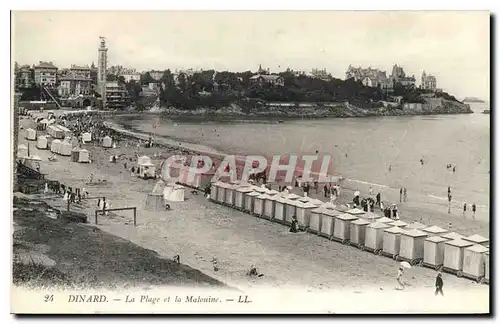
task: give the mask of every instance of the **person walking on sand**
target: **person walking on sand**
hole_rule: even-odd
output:
[[[451,194],[448,194],[448,214],[452,213],[451,212],[451,202],[452,198]]]
[[[390,173],[392,169],[392,165],[390,163],[388,170]]]
[[[473,219],[475,219],[476,208],[476,204],[474,202],[472,205]]]
[[[467,208],[467,204],[465,203],[464,202],[463,209],[463,217],[467,216],[466,215]]]
[[[380,191],[378,194],[377,192],[376,199],[376,205],[379,206],[380,206],[381,202],[381,196]]]
[[[327,193],[328,195],[328,188],[326,184],[325,184],[323,188],[324,193],[324,197],[327,198],[328,197]]]
[[[404,189],[400,188],[400,204],[402,202],[403,190]]]
[[[442,295],[440,296],[444,296],[443,289],[442,291],[443,285],[443,281],[441,272],[438,272],[436,277],[435,286],[436,287],[435,294],[437,297],[438,293]]]
[[[369,195],[371,196],[373,192],[373,189],[371,185],[369,188]]]
[[[407,200],[407,189],[405,188],[403,188],[403,201],[406,202]]]
[[[403,275],[404,271],[403,267],[399,267],[397,274],[396,279],[397,282],[399,287],[396,288],[396,290],[403,290],[405,289],[405,285],[403,279]]]

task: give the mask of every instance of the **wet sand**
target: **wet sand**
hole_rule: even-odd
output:
[[[145,248],[153,250],[168,259],[179,253],[182,263],[198,269],[234,287],[243,289],[258,288],[291,288],[306,291],[329,291],[333,289],[349,292],[361,292],[365,290],[382,289],[386,291],[394,291],[398,263],[388,258],[379,256],[307,233],[290,234],[287,227],[248,215],[207,201],[201,194],[193,195],[188,188],[185,202],[171,202],[172,210],[162,212],[150,212],[143,209],[146,194],[154,187],[155,181],[139,179],[130,175],[131,162],[127,161],[128,169],[124,170],[123,163],[136,153],[152,155],[160,150],[165,156],[166,150],[155,148],[150,149],[140,148],[137,153],[135,145],[124,146],[127,141],[121,141],[119,148],[109,150],[93,145],[84,146],[91,152],[92,164],[71,163],[69,157],[58,156],[55,162],[46,161],[51,152],[36,149],[33,141],[30,150],[42,158],[41,169],[48,179],[57,180],[74,187],[85,187],[91,196],[106,196],[110,204],[109,208],[138,206],[138,227],[133,227],[131,211],[117,212],[116,216],[99,216],[99,228],[131,241]],[[400,207],[402,221],[418,221],[447,228],[448,222],[453,222],[453,229],[464,235],[476,233],[488,236],[488,223],[452,217],[444,213],[418,206],[414,202]],[[406,271],[405,280],[413,285],[406,290],[427,291],[433,298],[433,289],[436,272],[431,269],[416,267]],[[444,273],[445,289],[457,292],[472,288],[479,298],[485,301],[484,311],[488,311],[489,286],[478,284],[466,279]],[[244,274],[253,263],[264,277],[253,279]],[[94,179],[107,180],[98,185],[86,185],[90,173],[95,173]],[[116,164],[109,163],[109,157],[113,154],[124,154]],[[92,215],[95,208],[95,202],[88,202],[86,209],[88,215]],[[64,204],[60,197],[51,199],[47,197],[48,204]],[[214,257],[218,260],[219,270],[214,271],[211,261]],[[344,190],[342,199],[349,200],[352,196],[352,192]],[[19,123],[25,127],[33,126],[33,122],[25,119]],[[24,129],[20,134],[19,144],[26,143]],[[403,294],[411,304],[411,293]],[[160,164],[162,159],[156,159],[153,163]],[[93,215],[89,221],[95,223]]]

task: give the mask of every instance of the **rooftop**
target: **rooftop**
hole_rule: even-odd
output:
[[[48,68],[57,69],[57,67],[52,63],[54,62],[48,62],[40,61],[38,65],[35,65],[35,68]]]

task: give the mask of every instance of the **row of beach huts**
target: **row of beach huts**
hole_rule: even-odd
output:
[[[301,197],[292,193],[279,192],[239,181],[229,182],[218,181],[211,184],[210,199],[214,202],[265,219],[285,225],[291,225],[292,217],[296,216],[300,229],[317,235],[379,255],[390,257],[398,261],[407,261],[413,265],[423,266],[465,277],[483,283],[489,283],[489,239],[476,234],[467,237],[436,226],[429,226],[416,222],[409,224],[400,220],[395,220],[356,208],[348,208],[308,197]]]

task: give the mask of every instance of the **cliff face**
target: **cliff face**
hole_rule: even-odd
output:
[[[418,115],[445,114],[458,114],[473,113],[468,105],[459,102],[451,101],[440,98],[429,98],[422,104],[414,104],[404,107],[385,107],[365,109],[347,103],[323,104],[311,104],[295,105],[269,104],[257,109],[253,109],[249,112],[245,114],[244,109],[236,104],[232,104],[228,107],[216,110],[202,108],[194,110],[181,110],[172,108],[162,110],[168,115],[177,116],[203,116],[212,115],[210,116],[259,117],[308,118],[317,118],[336,117],[340,118],[353,117]]]

